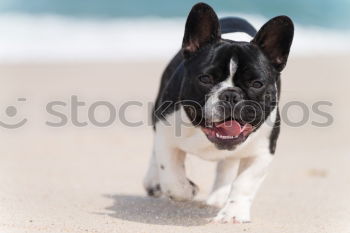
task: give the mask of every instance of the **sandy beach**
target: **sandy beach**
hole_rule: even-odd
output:
[[[96,232],[145,233],[182,232],[204,232],[333,233],[350,233],[350,162],[348,130],[350,87],[348,67],[350,56],[292,57],[282,76],[283,88],[281,106],[294,100],[306,104],[309,114],[307,122],[300,127],[291,127],[284,121],[274,161],[267,177],[255,200],[252,211],[252,223],[239,225],[235,224],[215,224],[207,222],[219,210],[202,204],[210,190],[214,176],[214,163],[203,161],[191,155],[187,159],[188,176],[200,186],[200,192],[194,203],[174,203],[166,199],[153,199],[146,196],[142,186],[142,180],[147,168],[152,142],[152,127],[148,124],[149,102],[153,101],[157,91],[161,73],[168,60],[140,62],[38,63],[0,64],[0,120],[12,125],[26,117],[27,121],[22,127],[15,129],[0,128],[0,233]],[[125,118],[131,122],[144,121],[141,127],[127,127],[120,118],[108,127],[98,127],[89,120],[89,108],[97,101],[107,101],[116,106],[117,114],[126,101],[139,101],[143,106],[130,106],[125,113]],[[67,123],[60,127],[50,127],[45,122],[57,122],[58,118],[47,113],[46,108],[51,101],[60,101],[66,103],[56,108],[67,115]],[[312,106],[318,101],[329,101],[333,106],[322,106],[322,110],[332,116],[332,123],[325,127],[315,126],[312,122],[323,122],[326,118],[314,113]],[[80,122],[86,122],[88,126],[78,127],[72,121],[71,99],[73,95],[86,104],[78,108],[78,118]],[[298,121],[304,116],[299,108],[289,108],[290,121]],[[108,117],[104,108],[96,109],[96,118],[102,121]],[[7,106],[14,106],[17,110],[15,116],[6,115]]]

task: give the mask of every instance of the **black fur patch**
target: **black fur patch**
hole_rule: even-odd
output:
[[[160,184],[157,184],[156,186],[149,188],[145,191],[147,191],[147,195],[153,197],[159,196],[161,192],[161,189]]]
[[[276,120],[274,126],[274,127],[271,133],[270,138],[270,142],[269,149],[271,154],[274,154],[276,149],[277,144],[277,140],[280,132],[280,115],[278,109],[277,110]]]

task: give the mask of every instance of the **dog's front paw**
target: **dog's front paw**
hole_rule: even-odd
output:
[[[146,191],[148,196],[155,197],[160,197],[162,194],[162,192],[160,184],[158,177],[154,176],[148,176],[150,175],[146,176],[143,182],[143,185]]]
[[[233,201],[228,201],[225,206],[217,215],[213,220],[213,222],[218,223],[246,223],[250,222],[250,206],[243,203],[236,203]]]
[[[182,182],[177,182],[161,184],[161,188],[164,194],[174,201],[188,201],[193,200],[193,199],[198,192],[199,190],[198,186],[192,182],[193,181],[186,179],[188,180],[186,180]]]
[[[220,208],[224,206],[227,200],[230,190],[231,186],[229,185],[228,185],[220,188],[211,193],[207,200],[206,199],[206,204],[209,205],[217,207],[221,207]]]
[[[148,196],[155,197],[159,197],[163,194],[162,193],[161,189],[160,184],[155,184],[157,185],[145,187],[146,191]]]

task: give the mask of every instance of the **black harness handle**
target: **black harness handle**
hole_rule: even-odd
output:
[[[242,32],[247,34],[253,37],[256,35],[257,31],[249,22],[244,19],[237,17],[224,17],[226,18],[221,18],[219,21],[221,28],[221,33],[224,34],[238,32]]]

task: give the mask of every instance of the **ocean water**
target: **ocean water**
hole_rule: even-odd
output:
[[[169,59],[180,47],[183,35],[185,19],[191,7],[197,1],[187,0],[170,1],[154,0],[142,1],[130,0],[5,0],[0,0],[0,62],[75,60],[128,60]],[[329,54],[350,54],[350,0],[335,0],[331,1],[313,0],[253,0],[247,1],[243,0],[217,1],[205,1],[214,7],[219,16],[240,16],[247,19],[258,29],[270,18],[282,14],[290,16],[296,24],[295,39],[292,48],[291,56],[303,56]],[[248,36],[238,33],[224,36],[237,40],[251,40]]]
[[[55,14],[69,16],[79,18],[103,18],[107,19],[116,18],[164,17],[185,17],[192,6],[199,1],[189,0],[106,0],[0,0],[0,13],[11,13],[15,12],[20,13],[35,14]],[[238,12],[246,14],[254,14],[263,16],[267,18],[282,14],[290,15],[297,23],[304,25],[314,25],[323,27],[342,28],[350,28],[350,0],[220,0],[207,0],[206,2],[219,12]]]

